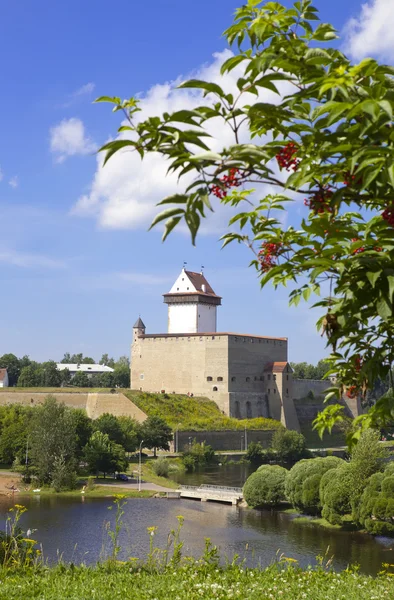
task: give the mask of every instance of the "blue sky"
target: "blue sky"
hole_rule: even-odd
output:
[[[152,0],[148,4],[134,1],[112,5],[103,0],[69,0],[65,2],[19,0],[0,3],[0,53],[2,60],[2,90],[0,102],[0,353],[28,354],[35,360],[60,359],[65,351],[81,352],[99,358],[104,351],[116,356],[129,353],[132,324],[140,313],[150,333],[166,331],[166,308],[160,295],[169,290],[185,259],[192,271],[204,264],[206,276],[223,301],[218,317],[220,330],[289,337],[290,360],[316,362],[325,355],[324,342],[314,328],[317,315],[305,305],[289,309],[286,291],[261,290],[254,272],[247,268],[250,258],[246,249],[233,246],[221,251],[218,237],[225,227],[226,215],[219,211],[193,249],[185,233],[175,233],[163,246],[160,231],[146,232],[157,201],[171,190],[172,182],[163,180],[161,166],[153,163],[142,166],[123,156],[103,173],[95,155],[96,147],[114,135],[119,122],[107,105],[91,104],[98,95],[145,96],[149,111],[160,113],[179,102],[170,84],[193,73],[216,76],[226,48],[221,32],[230,24],[233,11],[241,3],[234,0]],[[357,0],[314,1],[323,21],[331,21],[344,33],[343,42],[355,61],[370,54],[390,62],[394,57],[394,10],[392,0],[373,0],[363,4]]]

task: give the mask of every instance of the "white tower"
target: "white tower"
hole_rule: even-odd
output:
[[[202,272],[198,273],[187,271],[183,268],[180,274],[169,293],[164,294],[164,301],[168,306],[168,333],[204,333],[217,331],[217,306],[221,304],[221,297],[217,296],[205,278]]]

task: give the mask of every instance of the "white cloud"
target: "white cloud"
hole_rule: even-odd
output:
[[[350,19],[345,27],[345,32],[346,38],[345,49],[354,59],[359,60],[367,56],[377,56],[388,61],[394,59],[394,4],[393,0],[371,0],[369,3],[362,4],[359,16]]]
[[[42,255],[25,253],[14,250],[4,250],[0,249],[0,263],[2,263],[14,266],[26,268],[37,268],[62,269],[66,267],[66,265],[64,261],[51,258]]]
[[[16,176],[14,176],[10,178],[9,182],[8,182],[11,187],[15,189],[16,188],[17,188],[19,184],[18,177]]]
[[[122,152],[112,157],[103,169],[102,165],[104,156],[100,153],[97,158],[97,169],[88,193],[80,197],[72,211],[74,215],[95,217],[100,227],[116,229],[128,229],[147,228],[158,209],[155,205],[166,196],[184,189],[191,180],[184,176],[179,187],[176,174],[167,175],[168,163],[158,154],[147,155],[142,162],[136,153]],[[202,98],[200,91],[175,89],[182,79],[179,78],[173,82],[155,85],[144,95],[140,106],[142,110],[138,115],[138,120],[143,120],[148,117],[185,108],[192,109],[201,104]],[[219,75],[222,62],[231,56],[229,50],[214,54],[212,63],[202,67],[191,76],[198,78],[219,83],[228,93],[237,93],[238,89],[236,83],[242,72],[242,66],[223,76]],[[211,119],[207,125],[207,130],[213,138],[205,142],[216,152],[235,142],[232,130],[219,119]],[[224,207],[213,197],[215,214],[210,216],[203,228],[203,232],[216,233],[223,231],[223,225],[231,214],[230,209]],[[262,95],[266,101],[278,101],[279,96],[265,89]],[[249,141],[249,133],[245,129],[240,132],[241,142]],[[244,104],[255,100],[255,96],[245,95]],[[262,196],[264,190],[258,190]],[[209,103],[209,98],[203,101]]]
[[[96,150],[96,146],[92,140],[87,136],[83,122],[77,118],[63,119],[59,124],[50,129],[50,151],[56,155],[56,162],[63,162],[66,158],[71,156],[91,154]]]

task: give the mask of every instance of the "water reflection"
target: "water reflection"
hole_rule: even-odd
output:
[[[278,552],[295,559],[303,566],[316,563],[316,556],[327,553],[327,557],[334,555],[334,568],[343,569],[350,563],[359,563],[363,572],[377,574],[383,562],[394,563],[394,554],[390,540],[386,545],[381,541],[363,534],[323,529],[308,523],[299,523],[290,515],[273,511],[258,511],[238,508],[226,505],[185,500],[149,499],[130,499],[127,503],[123,519],[125,526],[120,538],[122,549],[121,560],[133,556],[144,557],[150,547],[146,528],[155,525],[159,527],[155,542],[158,547],[165,547],[169,530],[177,526],[177,515],[183,515],[185,519],[182,535],[185,552],[198,557],[204,550],[204,537],[210,537],[213,543],[220,547],[222,556],[232,557],[237,554],[246,559],[248,565],[267,565],[274,561]],[[113,523],[114,513],[107,508],[112,500],[106,499],[42,497],[36,496],[16,500],[29,508],[22,518],[24,527],[38,530],[33,536],[43,544],[44,556],[53,563],[61,553],[65,561],[93,563],[99,559],[106,545],[106,536],[103,526],[106,521]],[[0,499],[0,517],[4,519],[8,509],[13,505],[12,499],[4,497]]]

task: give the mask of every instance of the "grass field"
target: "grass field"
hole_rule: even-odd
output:
[[[286,558],[283,564],[262,570],[245,568],[241,566],[229,566],[222,568],[212,559],[207,557],[199,562],[191,561],[183,566],[171,565],[159,571],[147,561],[146,565],[135,566],[131,563],[97,566],[92,568],[61,565],[47,569],[0,570],[0,600],[24,600],[31,598],[50,600],[82,600],[86,599],[109,600],[186,600],[226,600],[230,599],[255,600],[285,598],[289,600],[378,600],[394,598],[394,580],[385,574],[374,579],[348,570],[338,573],[322,568],[303,570],[293,566],[286,566]]]
[[[163,418],[174,430],[179,423],[179,429],[195,431],[206,430],[244,430],[246,425],[248,429],[255,429],[272,430],[281,426],[279,422],[271,419],[259,418],[244,420],[240,420],[228,417],[222,414],[215,402],[205,398],[191,397],[173,394],[157,394],[141,392],[132,390],[123,392],[127,397],[149,416],[157,416]]]

